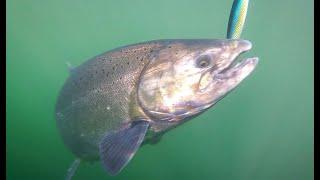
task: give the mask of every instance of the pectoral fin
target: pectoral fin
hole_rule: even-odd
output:
[[[142,143],[146,133],[149,126],[149,122],[145,121],[135,121],[130,127],[119,131],[108,133],[102,140],[99,147],[101,160],[107,172],[111,174],[111,175],[115,175],[121,171],[128,163],[136,152]]]

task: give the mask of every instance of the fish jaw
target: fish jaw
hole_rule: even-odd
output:
[[[248,58],[238,63],[233,67],[223,72],[219,73],[213,75],[213,82],[206,88],[210,89],[208,95],[207,93],[208,98],[213,97],[214,97],[212,102],[208,103],[210,106],[214,104],[220,100],[239,85],[242,81],[250,75],[256,67],[258,63],[259,59],[256,57],[252,57],[254,58]]]
[[[215,74],[213,78],[214,78],[218,81],[226,81],[224,82],[230,85],[230,88],[234,88],[236,86],[250,74],[255,68],[258,63],[259,59],[256,57],[252,57],[254,58],[248,58],[238,63],[233,67],[228,69],[224,72]]]

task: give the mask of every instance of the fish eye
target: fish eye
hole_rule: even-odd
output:
[[[211,63],[211,58],[207,55],[203,56],[201,56],[197,59],[196,63],[197,67],[201,68],[205,68],[209,66]]]

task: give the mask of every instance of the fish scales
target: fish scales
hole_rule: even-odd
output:
[[[94,159],[98,158],[98,152],[97,145],[104,133],[119,128],[119,126],[127,121],[130,121],[128,100],[132,91],[136,88],[137,80],[146,63],[148,62],[153,50],[161,46],[162,42],[155,42],[153,43],[144,43],[118,49],[112,50],[97,56],[76,68],[70,75],[61,91],[56,108],[58,125],[61,129],[62,136],[66,143],[75,154],[85,159]]]

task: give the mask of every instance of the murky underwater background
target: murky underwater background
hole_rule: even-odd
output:
[[[161,180],[166,179],[208,179],[226,180],[237,179],[244,180],[251,179],[304,180],[313,179],[314,166],[313,145],[313,33],[313,0],[263,0],[256,1],[252,0],[242,38],[250,40],[254,45],[252,50],[246,56],[260,56],[260,63],[255,72],[250,76],[236,89],[214,107],[202,115],[166,134],[159,144],[152,146],[148,145],[141,148],[133,159],[120,175],[113,177],[107,175],[99,163],[91,164],[81,164],[73,180],[114,179],[120,180],[135,179]],[[58,92],[68,75],[66,61],[76,66],[96,55],[113,48],[133,43],[155,39],[184,38],[225,38],[229,13],[233,0],[117,0],[112,1],[100,0],[89,1],[85,0],[7,0],[6,66],[7,70],[6,88],[7,92],[6,112],[7,148],[7,179],[12,180],[18,179],[29,180],[54,180],[63,179],[74,157],[64,145],[57,131],[54,116],[54,107]]]

